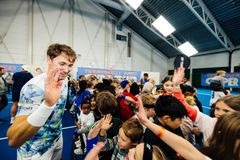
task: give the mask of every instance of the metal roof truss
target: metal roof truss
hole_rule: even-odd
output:
[[[231,51],[231,50],[235,48],[233,44],[228,37],[216,20],[204,3],[202,0],[181,0],[202,23],[216,38],[226,49]]]
[[[166,38],[162,35],[161,35],[159,31],[152,26],[152,23],[157,19],[151,15],[143,6],[138,7],[138,9],[136,10],[131,9],[126,3],[121,0],[119,0],[126,8],[130,10],[133,15],[146,27],[161,38],[163,40],[173,47],[174,48],[181,53],[182,53],[178,48],[178,46],[182,44],[177,38],[172,35],[170,35]]]

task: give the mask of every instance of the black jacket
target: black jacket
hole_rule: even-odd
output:
[[[163,152],[167,158],[169,160],[181,160],[184,158],[179,157],[177,153],[169,146],[159,138],[150,130],[147,128],[144,134],[144,142],[149,143],[149,144],[158,146]],[[160,121],[156,118],[154,122],[156,124],[160,126],[162,126],[169,131],[178,135],[184,138],[183,135],[182,131],[181,131],[180,127],[174,130],[171,128],[167,126],[163,126]]]

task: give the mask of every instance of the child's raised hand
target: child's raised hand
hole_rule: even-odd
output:
[[[138,103],[137,104],[138,108],[138,112],[136,112],[136,114],[138,118],[140,123],[145,124],[148,120],[148,119],[145,112],[142,101],[140,96],[136,98],[138,98]]]
[[[184,69],[184,67],[180,67],[176,69],[175,68],[173,76],[172,81],[174,85],[179,85],[181,82],[184,76],[185,67]]]
[[[106,115],[102,118],[100,123],[101,129],[101,130],[105,130],[105,131],[109,129],[110,127],[111,129],[112,123],[111,124],[112,116],[109,114]]]

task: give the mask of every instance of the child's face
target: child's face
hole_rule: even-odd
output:
[[[90,112],[90,108],[91,108],[89,104],[82,104],[81,109],[84,114],[89,114]]]
[[[224,114],[228,112],[230,112],[235,111],[235,110],[231,108],[222,101],[221,101],[217,103],[216,102],[215,109],[214,113],[216,118],[219,118]]]
[[[94,98],[92,98],[91,101],[91,110],[94,110],[96,107],[96,102]]]
[[[167,95],[171,95],[173,92],[173,82],[172,81],[168,81],[163,84],[164,88],[165,92],[166,90]]]
[[[177,118],[174,120],[172,120],[169,116],[165,122],[165,124],[173,129],[177,129],[181,124],[182,122],[182,118]]]
[[[156,108],[146,108],[145,112],[146,112],[147,117],[155,117],[156,116],[155,109]]]
[[[120,149],[130,149],[132,147],[132,143],[130,138],[126,136],[122,128],[119,129],[118,140],[118,145]]]
[[[155,95],[162,95],[164,91],[163,89],[158,89],[155,93]]]

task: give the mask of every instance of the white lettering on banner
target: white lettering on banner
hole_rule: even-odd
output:
[[[227,80],[228,86],[238,86],[238,78],[226,78]]]
[[[232,86],[238,87],[238,78],[226,78],[225,77],[224,84],[227,83],[229,87],[234,87]],[[212,77],[206,79],[206,82],[209,86],[210,82],[210,81]]]

